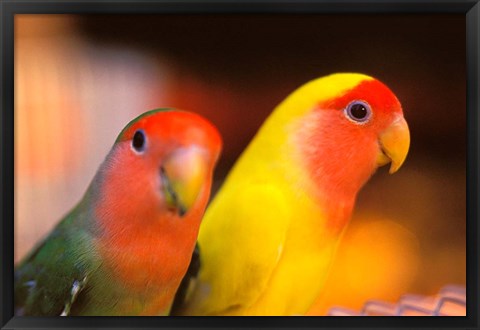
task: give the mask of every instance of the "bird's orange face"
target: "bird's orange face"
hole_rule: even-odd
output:
[[[117,220],[122,217],[128,218],[129,225],[136,226],[143,225],[158,221],[169,222],[189,215],[201,217],[209,196],[213,170],[220,153],[222,142],[217,129],[210,123],[198,115],[182,111],[164,111],[159,110],[149,112],[132,121],[121,133],[101,169],[100,197],[102,202],[98,205],[97,212],[118,213]]]
[[[131,203],[138,199],[140,204],[145,204],[139,199],[149,198],[158,211],[182,217],[201,202],[203,195],[210,190],[212,172],[219,155],[221,147],[221,138],[215,127],[203,118],[195,114],[181,111],[157,111],[140,117],[126,127],[117,140],[111,162],[112,166],[119,164],[121,168],[111,170],[112,180],[118,182],[120,186],[115,189],[121,189],[128,186],[131,190],[128,194]]]
[[[396,172],[405,160],[409,147],[410,138],[407,124],[403,117],[402,108],[397,98],[389,88],[376,79],[365,79],[351,89],[346,91],[341,95],[319,102],[314,109],[306,116],[301,134],[303,140],[307,142],[302,147],[309,173],[325,192],[338,198],[355,196],[357,192],[373,173],[377,167],[391,163],[390,173]]]
[[[132,290],[144,290],[146,285],[158,285],[172,289],[176,288],[187,268],[197,236],[200,223],[209,198],[214,167],[218,159],[222,144],[220,136],[216,128],[201,116],[188,112],[172,110],[153,110],[135,119],[122,131],[94,181],[96,194],[94,213],[100,231],[99,250],[104,256],[104,267]]]

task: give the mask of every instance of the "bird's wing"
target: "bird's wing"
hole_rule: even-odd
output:
[[[232,189],[221,190],[207,211],[200,230],[199,240],[201,265],[197,284],[192,295],[188,300],[181,314],[208,315],[223,315],[247,308],[257,300],[267,286],[272,273],[280,259],[290,218],[289,208],[282,191],[271,185],[265,184],[241,184]]]
[[[200,256],[200,252],[198,242],[195,246],[189,266],[185,275],[177,291],[171,308],[170,315],[177,315],[179,314],[184,303],[192,293],[196,282],[200,267],[201,263]]]
[[[79,244],[84,244],[78,239],[82,234],[79,229],[75,234],[77,239],[72,238],[63,222],[15,269],[15,282],[14,287],[15,315],[52,316],[68,315],[70,308],[86,285],[87,281],[86,263],[84,257],[77,255],[84,250]]]

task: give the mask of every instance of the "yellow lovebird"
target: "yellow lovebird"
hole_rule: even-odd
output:
[[[183,315],[301,315],[307,312],[321,291],[340,238],[351,216],[357,193],[379,166],[391,163],[390,173],[397,172],[407,156],[410,142],[409,130],[399,102],[391,90],[380,81],[363,74],[342,73],[331,75],[308,82],[288,96],[270,115],[232,169],[223,185],[206,211],[198,236],[199,254],[194,254],[188,276],[184,280],[175,307],[175,313]],[[192,279],[197,267],[198,273],[195,280]]]

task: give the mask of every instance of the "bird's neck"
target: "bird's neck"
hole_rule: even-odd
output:
[[[112,279],[116,280],[130,292],[146,292],[145,288],[161,288],[166,295],[171,295],[170,289],[174,290],[185,273],[192,253],[198,232],[202,210],[198,207],[192,208],[187,215],[181,218],[176,213],[162,211],[159,207],[159,201],[154,196],[134,194],[130,190],[138,184],[138,178],[133,177],[129,179],[124,177],[120,180],[114,177],[97,179],[92,188],[96,194],[93,215],[97,229],[97,234],[95,243],[102,261],[102,266]],[[132,190],[145,193],[148,188],[147,183],[140,182],[144,190]]]
[[[242,156],[238,164],[238,171],[247,169],[260,172],[256,175],[266,180],[272,180],[273,185],[280,185],[282,189],[289,192],[293,200],[298,200],[302,209],[308,209],[308,213],[313,215],[311,221],[318,227],[326,228],[334,236],[339,235],[348,223],[354,206],[357,194],[363,184],[363,180],[347,180],[348,173],[341,173],[342,170],[336,171],[331,169],[338,165],[335,159],[326,155],[313,156],[307,161],[303,158],[304,152],[303,147],[312,148],[310,152],[315,155],[317,151],[312,144],[305,146],[305,143],[299,141],[292,135],[285,136],[285,131],[290,128],[272,130],[268,126],[263,130],[271,130],[267,132],[260,132]],[[344,166],[344,171],[354,171],[354,167]]]

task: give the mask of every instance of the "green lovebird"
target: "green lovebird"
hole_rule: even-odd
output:
[[[32,316],[102,315],[114,316],[137,315],[168,315],[174,296],[190,262],[200,224],[210,193],[213,171],[220,153],[222,142],[217,129],[209,122],[200,116],[190,112],[167,109],[156,109],[137,117],[122,130],[105,160],[100,167],[83,198],[62,220],[52,231],[15,269],[15,315]]]

